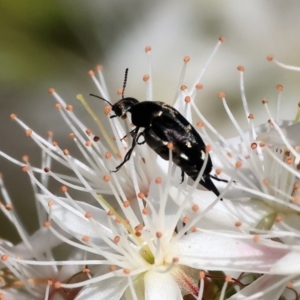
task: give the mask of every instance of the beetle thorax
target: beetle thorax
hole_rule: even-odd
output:
[[[131,112],[131,116],[132,122],[135,126],[139,127],[143,127],[145,128],[150,127],[154,118],[158,116],[162,113],[162,108],[154,102],[150,101],[145,101],[137,104],[131,107],[128,111]]]

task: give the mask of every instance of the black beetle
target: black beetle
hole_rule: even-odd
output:
[[[116,168],[115,172],[119,170],[130,158],[133,151],[136,145],[146,143],[159,155],[165,160],[169,160],[169,143],[172,142],[172,155],[173,161],[182,171],[182,182],[185,173],[195,181],[203,165],[206,155],[205,145],[202,139],[198,133],[194,128],[181,113],[171,106],[163,102],[157,101],[147,101],[139,102],[137,99],[129,97],[124,98],[124,92],[126,85],[128,69],[126,69],[121,100],[114,104],[99,96],[90,93],[90,95],[101,99],[108,103],[111,107],[115,114],[110,118],[117,117],[124,117],[128,111],[131,113],[131,118],[132,122],[136,127],[130,132],[133,137],[133,141],[132,146],[126,154],[122,163]],[[208,159],[200,184],[217,195],[221,195],[210,178],[213,178],[219,181],[225,181],[210,174],[212,167],[212,162],[208,153]],[[143,142],[139,142],[140,137],[144,138]],[[142,127],[143,131],[139,132]]]

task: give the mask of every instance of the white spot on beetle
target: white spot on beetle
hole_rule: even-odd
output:
[[[183,153],[181,153],[180,156],[181,157],[186,160],[189,160],[188,156],[187,156]]]
[[[201,151],[201,159],[204,160],[205,160],[206,154],[202,149]]]
[[[185,145],[189,148],[193,147],[192,146],[190,142],[188,140],[188,143],[187,141]]]

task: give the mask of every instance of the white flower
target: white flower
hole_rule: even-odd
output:
[[[297,299],[300,291],[300,270],[299,266],[300,260],[299,249],[300,251],[299,213],[300,209],[299,204],[300,195],[299,191],[300,183],[299,163],[300,159],[299,150],[300,141],[299,104],[294,119],[285,121],[279,120],[281,93],[283,89],[282,85],[277,85],[278,95],[276,117],[271,116],[267,99],[262,101],[269,119],[267,124],[255,128],[252,124],[253,115],[249,114],[243,85],[243,78],[241,73],[241,88],[246,116],[250,115],[249,122],[250,131],[243,133],[237,126],[240,136],[225,142],[221,146],[233,149],[231,156],[242,161],[243,165],[236,179],[237,183],[236,188],[241,191],[235,196],[244,198],[243,202],[238,201],[234,207],[230,207],[230,212],[240,218],[240,224],[246,229],[268,235],[280,242],[283,249],[292,249],[289,253],[275,263],[271,269],[271,273],[279,275],[264,275],[231,297],[232,300],[245,299],[279,299],[282,295],[286,299]],[[287,69],[299,71],[297,67],[285,65],[278,61],[274,60],[273,56],[268,56],[268,60],[273,61],[278,65]],[[227,165],[224,169],[230,170]]]
[[[0,284],[0,299],[10,300],[13,299],[51,299],[59,299],[57,291],[52,287],[52,280],[54,279],[63,281],[68,279],[79,271],[77,266],[73,267],[67,266],[59,270],[54,265],[47,265],[46,261],[50,262],[55,260],[52,249],[63,242],[46,229],[43,225],[42,219],[45,219],[45,213],[38,201],[36,202],[37,212],[39,216],[40,223],[40,227],[34,234],[30,235],[26,229],[26,226],[22,223],[15,210],[8,192],[5,187],[1,174],[0,179],[0,188],[3,201],[0,205],[0,208],[8,221],[14,225],[21,239],[20,243],[14,245],[9,241],[2,239],[0,241],[0,273],[1,277]],[[37,267],[19,264],[19,260],[35,259]],[[42,183],[47,187],[47,180],[42,175]],[[37,261],[43,261],[42,265]],[[47,160],[45,155],[43,161]],[[59,232],[64,233],[58,228]]]
[[[49,218],[69,234],[75,238],[76,242],[64,239],[64,241],[90,254],[99,255],[93,260],[86,260],[87,266],[99,265],[93,271],[94,275],[90,280],[71,284],[59,284],[65,288],[86,287],[75,299],[86,299],[87,295],[96,299],[105,299],[106,293],[114,294],[116,298],[121,297],[125,290],[129,288],[132,298],[143,299],[139,297],[140,289],[145,290],[145,299],[156,299],[158,295],[165,299],[181,299],[181,293],[188,293],[198,296],[198,284],[193,272],[183,266],[197,269],[214,270],[249,272],[269,272],[273,263],[286,254],[285,250],[277,249],[275,242],[268,242],[268,247],[255,242],[254,236],[234,233],[221,233],[211,230],[204,231],[196,225],[207,211],[199,211],[198,205],[191,203],[188,211],[184,205],[176,208],[166,192],[169,184],[167,177],[166,182],[159,183],[150,190],[147,198],[140,194],[140,201],[146,203],[140,212],[142,219],[142,223],[135,225],[134,221],[140,217],[134,214],[126,220],[113,211],[106,212],[93,206],[73,200],[65,189],[65,197],[57,197],[49,193],[45,196],[41,195],[40,200],[49,213]],[[125,216],[129,215],[130,206],[122,207]],[[215,199],[206,210],[212,209],[219,200]],[[54,228],[49,227],[52,233],[60,237]],[[162,196],[153,198],[157,193],[157,189]],[[182,221],[186,222],[185,226],[180,225]],[[190,203],[188,197],[184,202]],[[210,192],[207,200],[212,197]],[[76,265],[76,259],[72,263]]]
[[[237,183],[232,185],[232,190],[225,195],[236,199],[235,205],[229,211],[249,230],[273,230],[278,231],[278,238],[287,239],[297,239],[296,228],[300,220],[298,215],[300,208],[298,204],[299,200],[299,149],[300,141],[298,133],[299,123],[293,124],[293,121],[280,121],[272,116],[269,110],[267,100],[262,100],[269,120],[266,125],[255,127],[252,122],[254,115],[250,113],[244,92],[243,78],[241,84],[242,98],[250,130],[243,132],[227,105],[224,92],[219,94],[225,109],[239,133],[238,137],[227,140],[218,134],[219,142],[213,143],[215,167],[218,163],[223,174],[233,178]],[[205,125],[210,129],[211,125],[206,121]],[[279,94],[282,90],[282,86],[278,86]],[[244,69],[239,67],[242,76]],[[295,230],[293,235],[291,228]]]
[[[231,202],[226,195],[230,188],[246,189],[238,180],[240,173],[240,164],[229,162],[223,172],[228,179],[228,184],[223,182],[221,195],[217,198],[211,191],[195,190],[203,174],[208,155],[197,179],[191,187],[186,180],[180,185],[180,171],[171,163],[167,163],[159,157],[146,145],[136,147],[134,155],[118,172],[109,172],[116,169],[131,144],[131,125],[129,120],[121,121],[116,118],[111,119],[106,117],[116,138],[112,141],[99,119],[89,107],[82,96],[77,96],[92,116],[99,128],[99,136],[95,136],[74,114],[72,106],[66,104],[52,88],[50,92],[59,103],[56,107],[72,131],[71,136],[80,151],[81,160],[72,156],[72,151],[60,148],[58,143],[45,140],[13,114],[12,119],[16,120],[47,155],[73,173],[74,177],[53,171],[49,164],[44,164],[43,169],[30,166],[29,161],[19,162],[0,152],[5,157],[22,166],[29,176],[36,190],[36,197],[47,213],[47,220],[44,224],[54,236],[73,248],[74,253],[86,259],[71,259],[67,261],[51,261],[18,259],[12,254],[5,257],[5,261],[29,268],[33,265],[46,266],[67,266],[71,264],[79,269],[84,265],[88,278],[73,282],[63,282],[55,276],[55,287],[65,289],[83,288],[75,299],[182,299],[183,295],[190,294],[200,300],[204,294],[204,281],[207,275],[204,270],[224,272],[227,276],[222,289],[220,299],[224,299],[228,285],[232,280],[231,276],[243,272],[270,273],[274,264],[288,253],[288,248],[282,248],[280,243],[272,241],[268,238],[278,237],[278,233],[263,236],[253,235],[251,231],[253,222],[250,215],[248,228],[240,225],[240,215],[235,215],[237,204],[242,208],[242,202]],[[203,123],[208,124],[195,105],[194,100],[197,90],[202,88],[200,81],[207,66],[223,39],[221,39],[190,89],[184,84],[184,76],[189,57],[184,57],[184,65],[175,99],[175,106],[193,125],[191,109],[195,110]],[[44,172],[63,185],[60,191],[50,191],[43,182],[36,177],[35,172]],[[110,101],[100,68],[98,79],[90,73],[103,98]],[[203,137],[205,142],[213,145],[212,156],[223,157],[223,150],[213,142],[203,128]],[[147,85],[147,99],[152,100],[152,78],[150,65],[149,73],[143,77]],[[85,194],[72,196],[75,190]],[[106,107],[105,114],[110,115],[110,107]],[[169,148],[170,162],[172,155],[172,148]],[[129,141],[122,139],[126,134]],[[150,48],[145,50],[149,54]]]

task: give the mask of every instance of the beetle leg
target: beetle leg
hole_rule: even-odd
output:
[[[135,128],[128,133],[131,134],[133,133],[136,134],[135,130],[136,132],[136,128]],[[123,138],[120,139],[121,141],[127,137],[127,133]]]
[[[141,132],[138,136],[137,133],[139,129],[139,127],[136,127],[135,129],[130,132],[130,133],[134,133],[134,137],[133,139],[132,146],[128,151],[126,154],[124,159],[122,163],[116,167],[116,170],[110,172],[116,172],[129,160],[130,160],[131,155],[137,143],[138,138],[139,138],[142,133]]]
[[[223,182],[228,183],[229,181],[225,179],[221,179],[216,176],[209,174],[210,178],[214,179],[220,182]],[[233,182],[234,183],[236,184],[236,182],[234,179]]]
[[[216,180],[221,182],[225,182],[228,183],[228,180],[222,179],[219,178],[210,174],[209,173],[209,177]]]
[[[220,194],[218,190],[215,186],[211,179],[211,177],[213,178],[215,177],[209,174],[208,175],[204,175],[200,181],[200,184],[204,186],[206,188],[211,191],[217,196],[221,195]],[[222,201],[223,199],[224,198],[219,199]]]
[[[184,171],[181,171],[181,180],[180,184],[182,184],[184,180]]]
[[[137,143],[138,145],[142,145],[142,144],[146,143],[145,136],[144,139],[142,142],[138,142],[139,136],[140,138],[143,134],[144,137],[144,131],[140,133],[137,138]]]
[[[135,142],[131,148],[130,148],[126,154],[124,159],[122,163],[116,167],[116,170],[110,172],[115,172],[119,171],[119,170],[130,158],[133,150],[136,145],[136,144]]]

